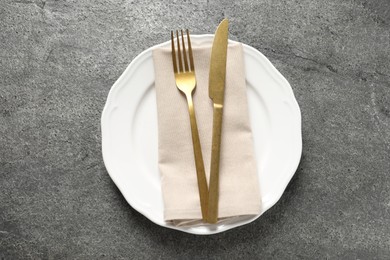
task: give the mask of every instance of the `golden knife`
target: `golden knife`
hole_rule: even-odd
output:
[[[224,98],[225,81],[226,73],[227,43],[228,45],[228,20],[224,19],[219,25],[215,33],[211,54],[209,77],[209,96],[213,102],[213,121],[212,144],[210,171],[209,193],[209,197],[207,221],[209,223],[216,223],[218,218],[218,208],[219,186],[219,170],[220,152],[221,138],[222,122]]]

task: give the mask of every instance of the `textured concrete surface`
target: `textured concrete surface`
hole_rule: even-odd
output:
[[[56,0],[1,0],[0,6],[0,259],[221,259],[225,258],[306,259],[390,259],[390,2],[386,0],[316,0],[180,1],[100,0],[96,1]],[[202,237],[185,234],[156,226],[128,205],[109,177],[102,162],[100,135],[100,117],[109,89],[133,58],[145,48],[167,40],[170,28],[189,27],[195,33],[212,33],[224,15],[231,20],[231,38],[250,44],[265,54],[291,83],[302,111],[303,127],[303,154],[301,164],[279,203],[254,223],[214,236]]]

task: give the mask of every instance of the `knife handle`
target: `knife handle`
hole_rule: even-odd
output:
[[[219,186],[219,175],[220,153],[221,138],[223,106],[219,104],[214,104],[213,111],[213,121],[212,144],[211,160],[210,169],[209,197],[208,206],[208,210],[207,223],[216,223],[218,219],[218,208]]]
[[[198,130],[194,107],[191,94],[186,95],[188,104],[190,120],[192,137],[195,162],[197,177],[198,187],[202,216],[203,221],[206,221],[207,216],[208,202],[208,192],[207,181],[205,171],[204,164],[201,147]]]

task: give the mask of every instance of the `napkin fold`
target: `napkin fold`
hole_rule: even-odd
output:
[[[195,225],[201,223],[201,212],[197,182],[197,178],[192,143],[190,123],[187,103],[184,95],[176,88],[170,47],[160,47],[153,50],[158,121],[158,162],[161,179],[162,191],[164,206],[164,220],[175,225]],[[220,162],[219,207],[218,211],[219,221],[232,217],[254,215],[260,214],[261,204],[256,164],[255,160],[252,135],[249,118],[242,44],[235,43],[228,46],[227,59],[224,112],[223,117]],[[209,68],[211,51],[211,43],[193,41],[192,44],[197,84],[193,97],[207,179],[209,181],[213,116],[213,104],[208,95]]]

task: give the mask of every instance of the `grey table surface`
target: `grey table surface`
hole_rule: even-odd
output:
[[[335,259],[390,259],[390,2],[386,0],[304,0],[193,1],[81,0],[1,0],[0,8],[0,259],[249,259],[254,258],[277,259]],[[195,236],[157,226],[129,206],[110,178],[102,161],[100,123],[101,112],[110,88],[134,57],[146,48],[169,39],[169,31],[180,26],[197,34],[212,33],[223,16],[230,19],[230,37],[250,45],[261,51],[290,82],[302,112],[303,153],[300,165],[280,201],[253,223],[214,236]]]

